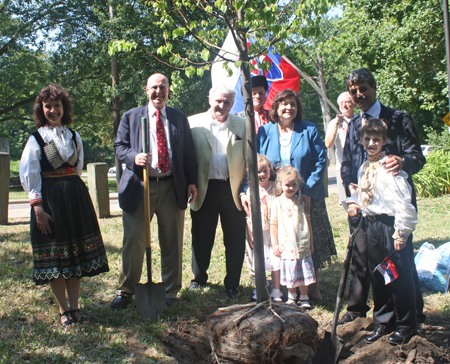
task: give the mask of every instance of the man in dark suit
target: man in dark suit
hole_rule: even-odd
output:
[[[354,117],[349,124],[341,168],[341,177],[348,197],[357,189],[358,170],[367,158],[360,137],[360,130],[365,121],[372,118],[382,119],[388,127],[387,143],[384,148],[387,156],[385,168],[396,175],[402,170],[409,174],[408,181],[412,188],[412,203],[416,208],[416,196],[411,176],[419,171],[426,162],[421,150],[419,138],[411,118],[408,114],[384,106],[376,99],[376,81],[368,69],[362,68],[351,73],[345,83],[353,101],[361,111],[361,114]],[[341,324],[352,321],[358,317],[365,317],[368,310],[367,300],[370,287],[370,278],[367,265],[365,229],[364,225],[356,237],[351,268],[347,313],[343,316],[339,322]],[[414,281],[416,288],[416,298],[417,318],[420,323],[426,318],[423,314],[423,300],[414,263],[412,263],[414,270]],[[382,336],[384,332],[375,333],[374,341]],[[414,260],[412,245],[407,247],[411,252],[411,259]],[[353,221],[353,229],[357,222]]]
[[[118,131],[115,146],[116,156],[127,165],[120,181],[119,190],[119,204],[123,211],[123,224],[124,228],[122,258],[122,264],[116,297],[111,304],[112,308],[121,309],[128,306],[135,291],[135,286],[140,280],[145,250],[145,223],[143,198],[143,166],[149,166],[150,211],[152,218],[155,213],[158,219],[158,235],[161,252],[161,275],[166,287],[166,303],[170,305],[176,303],[176,296],[181,288],[182,278],[182,249],[184,225],[184,215],[188,200],[193,202],[197,195],[197,164],[194,144],[186,115],[180,111],[166,106],[169,89],[168,79],[163,74],[155,74],[149,77],[146,88],[149,99],[147,106],[131,109],[123,115]],[[148,153],[143,153],[142,143],[141,120],[144,116],[148,121]]]

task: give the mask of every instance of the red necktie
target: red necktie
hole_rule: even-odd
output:
[[[169,170],[170,166],[169,154],[168,151],[164,125],[161,118],[160,114],[160,110],[156,110],[155,115],[156,113],[156,129],[157,135],[158,157],[158,167],[162,173],[166,173]]]

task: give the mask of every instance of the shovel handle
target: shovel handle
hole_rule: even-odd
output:
[[[146,253],[147,257],[147,264],[151,262],[151,241],[150,218],[150,202],[149,187],[148,170],[148,166],[143,167],[144,196],[144,205],[145,227]],[[147,118],[143,117],[141,120],[142,136],[142,147],[143,153],[148,153],[148,143]],[[148,267],[148,280],[151,281],[151,263]]]
[[[341,305],[345,291],[348,274],[352,257],[354,246],[354,240],[362,225],[363,216],[361,215],[357,226],[353,232],[350,236],[344,261],[344,265],[339,286],[334,315],[331,334],[332,341],[335,340],[336,334],[337,324],[341,307]]]

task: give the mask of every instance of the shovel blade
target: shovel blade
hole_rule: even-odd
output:
[[[156,320],[165,308],[166,304],[166,300],[165,283],[160,283],[148,282],[144,284],[136,284],[135,287],[136,304],[137,308],[141,315],[142,319]]]
[[[313,364],[335,364],[338,362],[340,354],[344,345],[344,341],[337,335],[333,338],[330,332],[325,332],[324,339],[314,359]]]

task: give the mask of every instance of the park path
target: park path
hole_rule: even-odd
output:
[[[10,200],[8,207],[8,219],[19,218],[26,218],[30,216],[30,208],[28,200]],[[336,171],[334,165],[328,167],[328,188],[329,194],[333,193],[337,193],[336,178]],[[118,193],[110,193],[110,214],[114,215],[121,212],[118,201]]]

